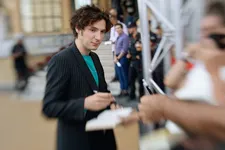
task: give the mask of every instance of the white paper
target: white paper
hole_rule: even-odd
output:
[[[111,45],[112,43],[112,41],[107,41],[103,44],[107,45]]]
[[[195,66],[187,75],[187,77],[184,86],[176,91],[175,94],[176,97],[182,100],[189,100],[205,102],[211,104],[217,104],[213,92],[213,84],[210,75],[203,64],[199,62],[199,63],[195,65]]]
[[[121,123],[121,118],[126,117],[127,117],[131,114],[132,110],[132,108],[120,108],[122,109],[112,110],[106,110],[101,113],[98,117],[88,121],[86,124],[86,131],[100,130],[111,129],[115,127],[119,124]]]
[[[116,63],[118,67],[121,67],[122,65],[121,66],[120,62],[118,62]]]

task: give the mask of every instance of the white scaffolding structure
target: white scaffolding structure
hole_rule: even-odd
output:
[[[164,5],[165,6],[160,6],[164,9],[169,8],[169,11],[172,11],[174,15],[173,22],[169,21],[168,16],[165,16],[166,10],[161,11],[157,9],[153,3],[153,2],[157,2],[153,0],[138,0],[138,5],[140,20],[140,24],[141,34],[143,49],[142,53],[144,73],[144,78],[146,82],[154,88],[157,92],[162,94],[161,90],[158,86],[152,79],[152,73],[166,56],[168,56],[168,53],[172,46],[176,47],[175,48],[175,55],[176,59],[181,57],[181,53],[183,49],[183,28],[187,23],[190,19],[193,11],[190,6],[193,1],[194,0],[190,0],[183,5],[183,0],[171,0],[170,2],[171,6],[175,6],[171,10],[170,7],[166,6],[168,4],[169,0],[160,0],[160,5]],[[149,38],[150,36],[148,20],[148,7],[151,11],[151,13],[163,27],[163,31],[162,39],[160,42],[158,47],[152,60],[151,59],[151,55],[150,50],[151,52],[150,42]],[[185,13],[186,18],[181,18],[183,17]]]

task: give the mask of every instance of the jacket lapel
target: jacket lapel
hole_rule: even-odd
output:
[[[96,90],[94,91],[98,91],[98,87],[88,67],[80,52],[76,46],[74,42],[72,46],[71,44],[71,49],[72,49],[75,55],[75,56],[78,66],[80,69],[82,73],[85,77],[86,80],[93,91]]]
[[[101,89],[101,86],[104,81],[103,82],[104,79],[103,74],[104,76],[104,72],[102,72],[102,70],[100,62],[96,57],[95,55],[94,57],[94,55],[91,51],[90,55],[93,61],[98,75],[99,83],[99,89]]]

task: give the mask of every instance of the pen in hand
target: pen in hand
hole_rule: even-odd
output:
[[[115,98],[113,96],[114,101],[111,102],[110,105],[113,104],[116,106],[118,104]],[[97,94],[98,92],[99,91],[93,90],[93,93]]]
[[[143,79],[142,79],[144,87],[146,88],[150,95],[154,94],[151,90],[149,86],[145,80]]]

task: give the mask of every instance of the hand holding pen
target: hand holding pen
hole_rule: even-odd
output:
[[[105,93],[103,94],[108,94],[108,97],[105,97],[105,98],[110,100],[110,103],[106,103],[108,104],[106,107],[110,105],[111,110],[112,109],[116,109],[121,108],[117,103],[115,98],[113,97],[111,93]],[[93,95],[95,95],[100,93],[102,93],[95,90],[92,92],[96,94]],[[105,100],[106,102],[109,100]]]
[[[146,124],[152,123],[154,122],[158,122],[162,120],[167,119],[164,115],[165,115],[164,112],[166,105],[170,99],[167,96],[159,94],[157,94],[153,95],[143,96],[139,105],[138,106],[138,111],[136,110],[134,110],[132,114],[128,117],[124,118],[122,118],[122,124],[126,126],[134,122],[141,121]]]
[[[153,90],[152,92],[149,86],[145,80],[143,79],[142,78],[143,85],[147,90],[151,96],[153,93],[154,95]]]
[[[111,103],[115,101],[114,98],[111,93],[95,92],[96,93],[92,95],[85,98],[84,103],[84,108],[88,110],[97,111],[107,108]]]
[[[164,119],[163,112],[165,102],[170,98],[164,95],[166,94],[157,86],[157,85],[151,78],[150,82],[152,83],[153,87],[159,94],[154,94],[145,80],[143,78],[143,84],[145,88],[146,88],[150,95],[146,96],[143,96],[139,105],[138,106],[137,110],[134,110],[132,114],[128,117],[126,118],[122,118],[122,121],[124,125],[128,125],[132,123],[140,120],[144,123],[148,123],[152,121],[159,121],[162,119]]]

